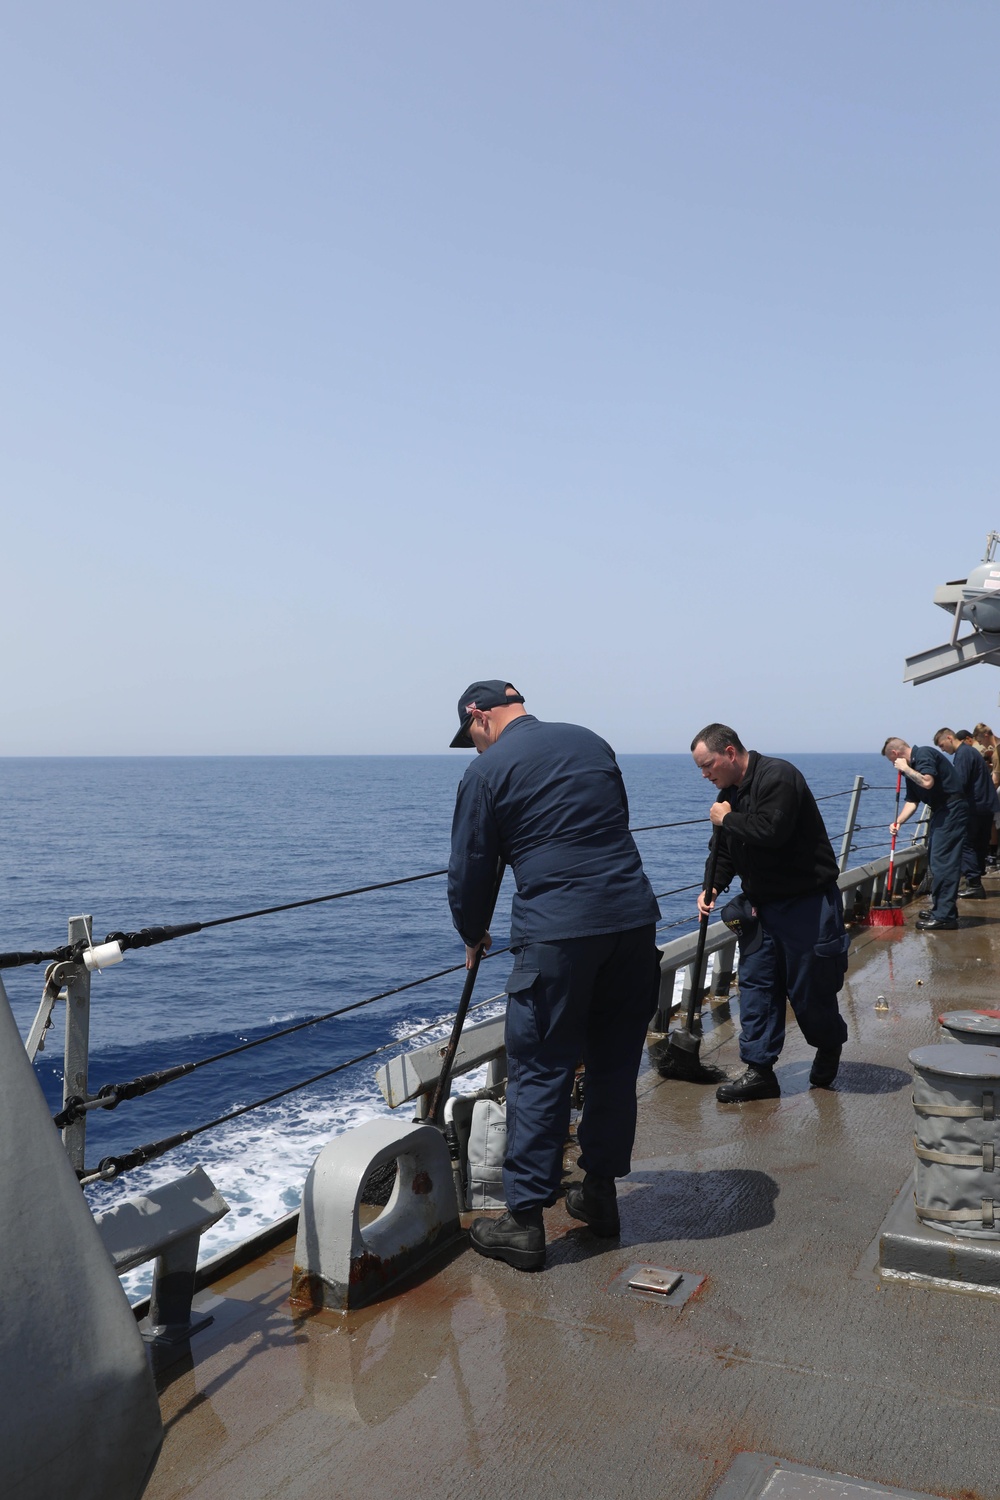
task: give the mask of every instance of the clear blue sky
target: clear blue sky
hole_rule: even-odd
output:
[[[707,718],[729,719],[754,745],[809,750],[877,749],[890,729],[921,741],[943,722],[996,720],[1000,673],[983,667],[917,690],[901,686],[903,656],[946,639],[951,620],[930,603],[935,584],[967,573],[999,519],[997,314],[1000,10],[993,0],[568,0],[564,3],[220,3],[38,3],[0,17],[0,299],[0,479],[4,488],[2,754],[428,752],[446,747],[460,690],[477,675],[510,677],[539,716],[588,722],[623,751],[679,751]]]

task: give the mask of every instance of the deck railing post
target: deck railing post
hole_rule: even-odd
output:
[[[839,874],[847,870],[855,826],[860,804],[860,799],[864,786],[864,775],[856,775],[849,802],[839,862]]]
[[[73,977],[67,982],[63,1107],[72,1096],[87,1099],[91,978],[89,971],[81,961],[76,965]],[[79,1171],[85,1167],[86,1114],[63,1129],[63,1140],[71,1165]],[[71,945],[81,941],[92,942],[92,916],[82,915],[68,919],[68,940]]]

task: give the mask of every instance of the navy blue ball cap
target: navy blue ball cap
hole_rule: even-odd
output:
[[[459,730],[450,743],[450,748],[475,748],[468,732],[468,727],[474,710],[486,710],[516,704],[524,704],[524,698],[514,690],[511,683],[498,679],[476,682],[470,685],[460,697],[458,703]]]
[[[728,903],[721,912],[722,921],[738,939],[740,955],[745,958],[757,951],[762,944],[763,936],[758,914],[749,897],[744,894],[740,894]]]

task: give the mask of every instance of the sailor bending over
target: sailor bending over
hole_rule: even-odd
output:
[[[919,916],[916,927],[927,932],[957,929],[957,900],[968,821],[968,808],[958,773],[939,750],[929,746],[912,746],[898,737],[890,736],[885,742],[881,752],[906,779],[906,800],[896,823],[889,826],[894,832],[915,813],[920,802],[926,802],[931,811],[929,822],[929,853],[932,905]]]
[[[585,1065],[585,1099],[578,1133],[583,1182],[566,1189],[566,1209],[599,1235],[613,1237],[620,1231],[615,1178],[628,1173],[636,1123],[636,1078],[659,983],[659,954],[654,941],[658,907],[628,827],[628,807],[622,776],[610,746],[589,730],[572,724],[543,723],[525,711],[522,698],[508,682],[493,680],[471,684],[458,703],[460,730],[450,744],[477,749],[459,787],[453,825],[448,889],[451,912],[471,966],[478,948],[490,948],[489,919],[499,860],[512,867],[517,888],[511,916],[512,971],[506,983],[507,1141],[503,1177],[508,1212],[500,1219],[480,1218],[471,1227],[471,1243],[478,1252],[526,1270],[541,1268],[545,1259],[544,1211],[559,1194],[575,1069],[582,1057]]]

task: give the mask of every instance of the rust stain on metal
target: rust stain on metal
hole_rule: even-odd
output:
[[[325,1306],[325,1288],[321,1278],[311,1273],[305,1272],[298,1267],[293,1267],[289,1301],[292,1306],[304,1309],[317,1309]]]
[[[426,1171],[421,1171],[416,1173],[413,1180],[412,1189],[415,1194],[424,1195],[431,1191],[433,1185],[430,1177]]]

